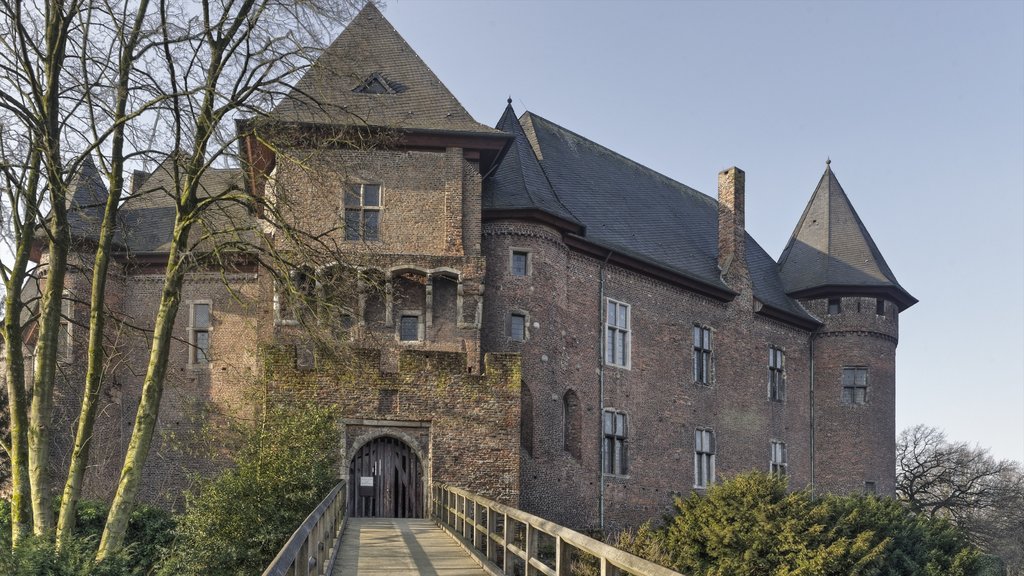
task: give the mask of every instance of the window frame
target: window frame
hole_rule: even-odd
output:
[[[506,327],[506,337],[512,342],[526,342],[529,338],[529,314],[521,310],[511,310],[508,315]],[[522,333],[521,338],[516,338],[513,328],[513,322],[515,318],[521,318],[523,323],[522,328]]]
[[[629,424],[628,414],[624,411],[613,408],[605,408],[602,412],[602,475],[609,476],[625,477],[629,475],[628,444]],[[608,425],[610,416],[612,426],[610,431]],[[619,426],[620,420],[622,425],[620,431]]]
[[[397,341],[401,344],[417,344],[425,341],[425,332],[424,315],[422,310],[400,310],[397,315],[398,321],[394,322],[396,329],[395,336]],[[402,320],[407,317],[415,317],[417,320],[417,340],[404,340],[402,337]]]
[[[784,441],[774,439],[770,441],[769,468],[769,474],[776,475],[784,477],[788,475],[788,448]]]
[[[604,349],[604,365],[631,370],[631,346],[632,342],[631,333],[631,305],[606,296],[603,310],[605,331],[603,343]],[[624,326],[619,325],[620,318],[619,309],[625,309]],[[614,306],[615,314],[615,319],[609,318],[609,310]],[[609,346],[610,343],[618,343],[620,347]]]
[[[770,344],[769,349],[768,380],[768,400],[776,402],[785,402],[786,397],[785,366],[785,351],[781,348]]]
[[[876,316],[883,317],[887,316],[886,309],[887,308],[885,299],[881,298],[876,298]]]
[[[57,345],[56,358],[58,362],[67,363],[74,361],[73,336],[73,319],[74,309],[70,291],[62,292],[60,307],[60,317],[58,325]]]
[[[508,270],[510,275],[515,278],[523,278],[532,276],[533,262],[533,258],[532,251],[526,249],[515,247],[510,247],[509,252],[509,265]],[[516,257],[521,254],[524,258],[523,267],[523,274],[518,274],[516,268]]]
[[[696,427],[694,431],[694,488],[704,490],[715,483],[716,472],[717,439],[714,429],[710,427]]]
[[[703,386],[711,386],[714,382],[714,354],[713,349],[714,331],[710,326],[696,323],[692,326],[692,374],[694,383]],[[698,333],[701,337],[698,343]]]
[[[376,182],[352,182],[344,185],[342,203],[342,219],[344,240],[350,242],[381,242],[382,213],[384,208],[384,187],[382,183]],[[366,214],[369,212],[376,214],[376,235],[372,238],[366,238]],[[359,216],[359,226],[358,233],[351,238],[348,214],[358,212]],[[377,203],[373,205],[367,205],[365,199],[365,189],[370,186],[377,186]],[[358,204],[349,204],[349,198],[358,196]],[[357,190],[359,194],[353,194],[352,190]]]
[[[842,298],[827,298],[827,315],[838,315],[842,313]]]
[[[212,361],[210,352],[212,347],[212,335],[214,330],[213,313],[213,301],[206,299],[189,300],[188,345],[188,366],[195,368],[204,368],[209,366]],[[207,326],[203,327],[196,326],[196,306],[207,306]],[[199,357],[200,349],[198,339],[198,333],[206,333],[206,346],[202,353],[204,357],[201,361]]]
[[[870,383],[869,381],[868,366],[843,366],[841,369],[841,396],[840,400],[843,405],[852,406],[861,406],[869,404],[869,391]],[[857,375],[863,373],[863,383],[857,383]],[[857,390],[863,390],[860,401],[857,401]],[[848,373],[852,375],[852,382],[848,384],[846,377]],[[847,390],[851,391],[848,396]]]

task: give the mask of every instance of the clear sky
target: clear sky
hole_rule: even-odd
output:
[[[921,302],[901,315],[898,355],[897,429],[918,423],[941,427],[954,439],[979,443],[1000,457],[1024,461],[1024,13],[1024,2],[546,2],[439,2],[389,0],[383,13],[477,120],[493,126],[511,95],[517,113],[527,109],[705,193],[715,194],[717,171],[735,164],[747,172],[747,230],[777,259],[831,156],[833,170],[900,283]]]

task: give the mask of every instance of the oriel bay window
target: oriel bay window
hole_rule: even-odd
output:
[[[628,475],[627,417],[624,412],[609,409],[604,411],[603,418],[603,431],[604,441],[602,453],[603,457],[603,469],[606,474],[619,475]]]
[[[377,184],[352,184],[347,187],[344,196],[344,208],[345,240],[375,241],[379,240],[381,200],[381,186]]]

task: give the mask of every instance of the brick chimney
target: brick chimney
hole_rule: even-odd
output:
[[[732,167],[720,172],[718,176],[718,246],[719,250],[718,264],[724,279],[731,285],[747,276],[746,271],[744,217],[745,173],[738,168]]]

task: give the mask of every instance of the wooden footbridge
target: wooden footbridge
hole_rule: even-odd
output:
[[[603,576],[635,575],[640,576],[681,576],[675,572],[649,562],[579,533],[517,509],[506,506],[458,488],[442,485],[431,486],[427,518],[347,518],[345,505],[349,500],[345,482],[337,485],[295,532],[265,572],[264,576],[377,576],[391,575],[460,576],[569,576],[585,565]]]

